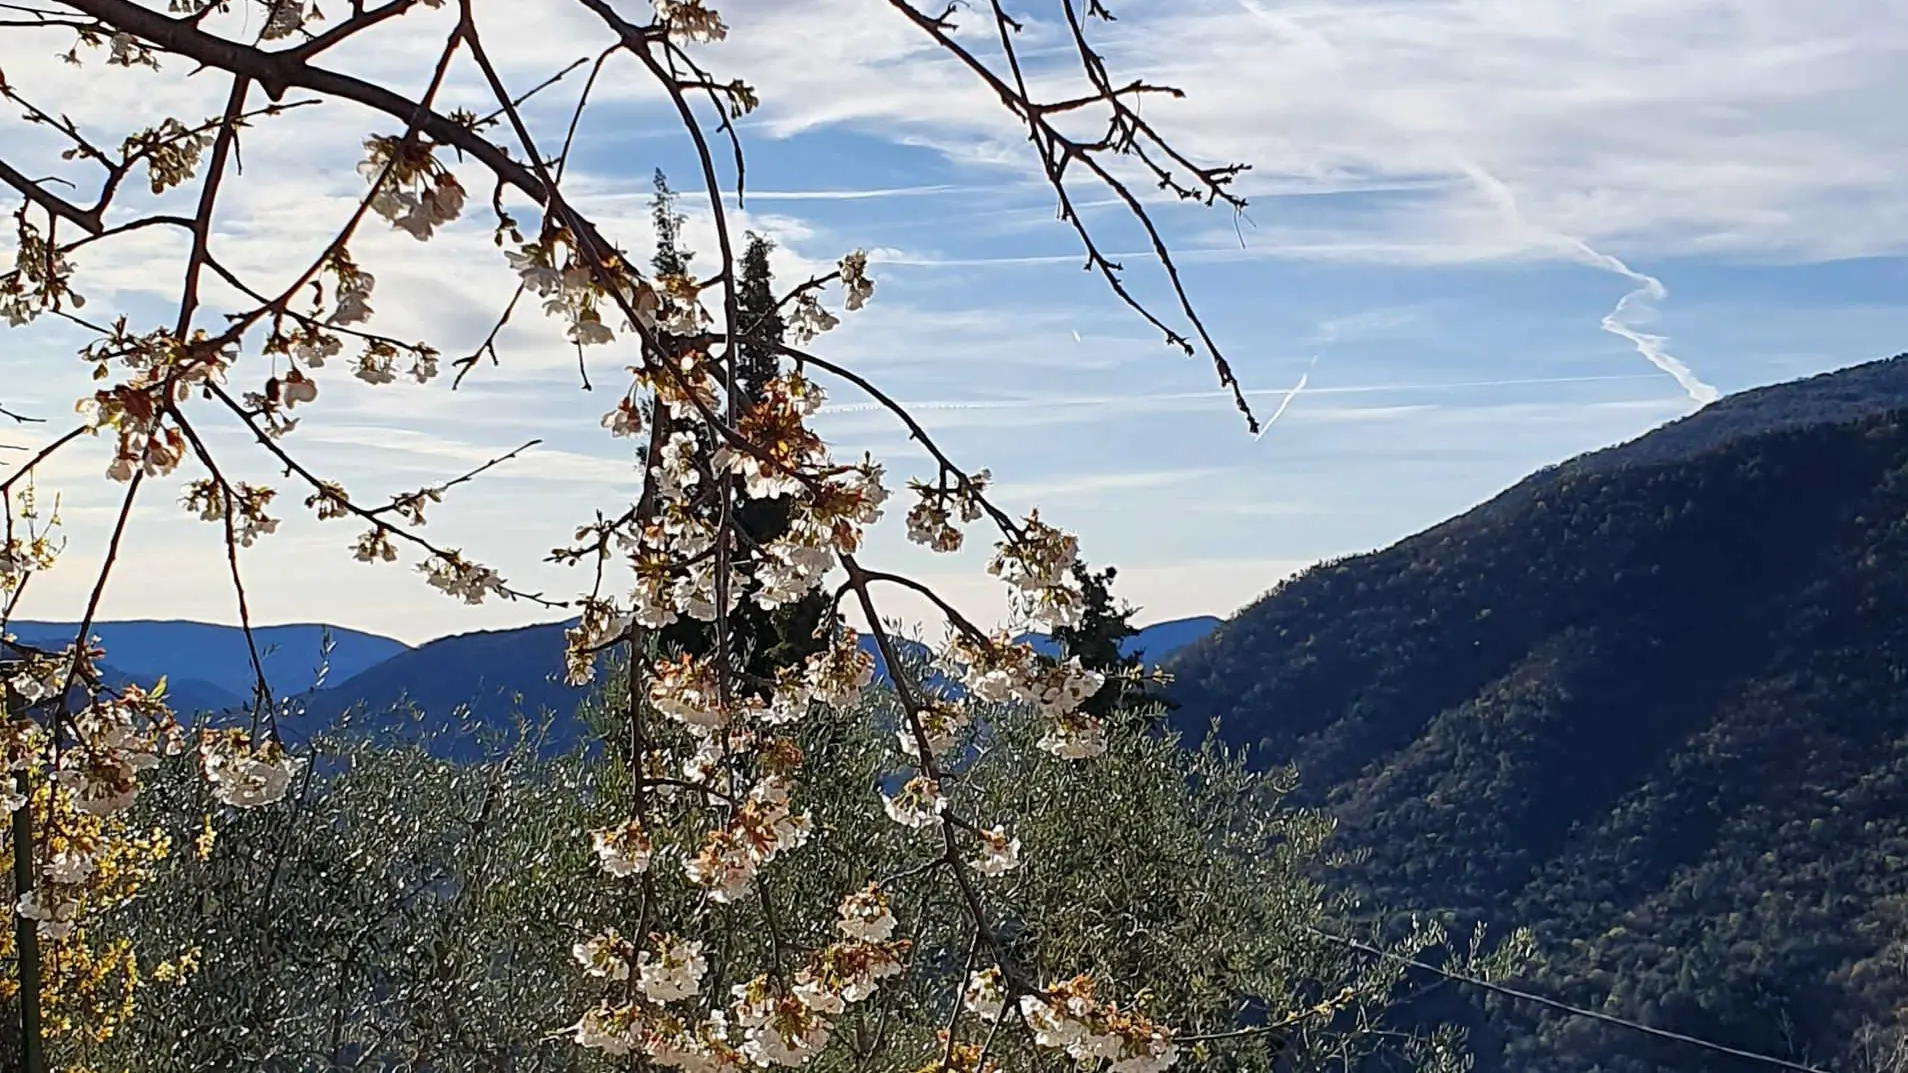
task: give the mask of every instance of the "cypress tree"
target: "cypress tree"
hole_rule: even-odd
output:
[[[780,361],[774,346],[784,339],[784,323],[777,309],[769,258],[773,242],[751,232],[739,267],[737,332],[744,336],[737,349],[737,411],[761,402],[768,383],[779,373]],[[801,662],[827,645],[827,638],[817,636],[830,607],[825,594],[817,591],[796,603],[765,610],[744,596],[729,619],[730,650],[742,657],[743,673],[758,679],[771,679],[779,668]],[[651,266],[658,275],[686,275],[694,253],[682,247],[681,230],[685,217],[676,210],[676,197],[661,169],[657,169],[651,213],[658,240]],[[777,539],[788,531],[791,501],[786,498],[741,501],[736,508],[737,520],[747,539],[731,560],[741,574],[755,556],[753,548]],[[697,655],[710,653],[717,647],[714,625],[683,618],[658,633],[661,646]],[[667,420],[667,415],[651,415],[652,420]]]
[[[766,237],[750,232],[743,257],[738,291],[739,319],[738,331],[745,337],[740,345],[737,375],[743,401],[751,403],[761,400],[766,383],[777,374],[780,363],[778,353],[769,344],[780,344],[784,337],[784,323],[778,309],[769,262],[774,243]]]
[[[659,167],[654,174],[655,195],[652,201],[652,217],[657,236],[657,246],[651,265],[658,275],[686,275],[694,254],[681,249],[681,228],[687,218],[676,209],[677,195],[669,186],[665,173]]]
[[[1123,653],[1123,642],[1139,632],[1130,622],[1137,609],[1113,596],[1112,587],[1118,571],[1113,565],[1096,572],[1077,561],[1071,570],[1083,597],[1082,614],[1076,626],[1054,628],[1052,638],[1060,646],[1062,659],[1078,657],[1083,667],[1105,674],[1108,682],[1081,708],[1090,714],[1115,721],[1131,719],[1152,727],[1174,704],[1143,676],[1142,657],[1137,653]]]
[[[780,372],[780,355],[773,347],[783,341],[785,326],[779,312],[768,258],[774,243],[762,235],[750,233],[741,263],[738,290],[739,331],[744,337],[738,348],[737,384],[742,407],[760,403],[768,383]],[[769,678],[781,667],[797,663],[826,646],[826,640],[815,636],[827,613],[828,599],[818,590],[796,603],[766,610],[747,602],[734,617],[738,634],[745,631],[753,645],[745,668],[751,674]],[[790,519],[789,498],[746,501],[739,510],[742,529],[755,544],[765,544],[786,534]]]
[[[681,229],[687,218],[677,210],[677,195],[670,186],[664,172],[659,167],[654,174],[654,194],[651,204],[652,223],[656,233],[656,248],[650,263],[657,277],[686,275],[694,253],[682,248]],[[716,633],[713,625],[682,616],[674,623],[656,632],[655,639],[661,648],[700,656],[715,651]],[[677,427],[667,408],[651,405],[648,417],[660,436],[666,439]],[[699,454],[706,459],[710,448],[706,438],[698,434]],[[697,432],[693,423],[686,427],[693,435]]]

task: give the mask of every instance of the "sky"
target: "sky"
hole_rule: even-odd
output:
[[[778,276],[792,279],[867,248],[876,298],[817,345],[905,402],[954,459],[995,474],[1000,501],[1076,531],[1091,563],[1115,565],[1140,622],[1235,611],[1310,562],[1381,547],[1476,504],[1535,468],[1641,434],[1727,394],[1908,350],[1908,112],[1886,102],[1908,99],[1908,7],[1888,0],[1118,0],[1118,21],[1091,30],[1116,75],[1181,86],[1185,99],[1148,101],[1144,114],[1197,160],[1244,162],[1245,213],[1153,202],[1197,305],[1270,428],[1249,435],[1206,363],[1175,352],[1093,278],[1011,116],[882,0],[723,0],[731,39],[696,51],[720,75],[750,81],[763,106],[741,122],[750,193],[726,204],[734,224],[775,238]],[[589,581],[542,558],[596,512],[626,504],[637,483],[629,446],[597,427],[632,356],[615,346],[589,353],[587,391],[555,325],[530,315],[501,332],[498,360],[463,381],[367,387],[332,365],[287,448],[369,500],[448,479],[534,438],[543,443],[450,495],[425,533],[496,568],[517,587],[566,599]],[[362,193],[359,142],[390,121],[334,102],[295,109],[250,131],[212,241],[229,264],[270,283],[319,251]],[[560,616],[521,602],[471,608],[428,589],[409,568],[352,562],[353,527],[311,520],[282,480],[283,527],[241,559],[256,622],[327,621],[409,641]],[[482,211],[490,187],[460,167],[474,197],[464,220],[426,245],[372,222],[352,251],[375,276],[379,330],[465,355],[488,333],[514,286]],[[637,66],[609,65],[568,164],[571,194],[630,252],[647,255],[649,180],[656,167],[692,186],[694,151]],[[175,59],[156,72],[60,63],[68,35],[10,30],[0,40],[8,83],[110,144],[165,115],[215,115],[225,89]],[[102,605],[104,618],[238,619],[219,532],[178,507],[178,477],[142,498]],[[38,484],[62,503],[67,557],[30,587],[21,615],[72,619],[85,605],[118,503],[101,441],[56,458]],[[0,406],[49,419],[45,425],[0,425],[0,443],[31,448],[59,433],[90,384],[77,329],[47,321],[0,332]],[[482,0],[478,19],[510,89],[521,93],[607,42],[573,0]],[[156,228],[76,256],[90,317],[123,311],[135,326],[169,323],[184,245]],[[866,558],[924,579],[983,623],[1005,614],[982,539],[952,558],[908,546],[897,499]],[[450,24],[425,10],[326,60],[336,68],[417,93]],[[927,471],[903,429],[843,383],[817,425],[842,458],[874,452],[897,485]],[[12,108],[0,112],[0,159],[92,190],[98,177]],[[1140,234],[1105,195],[1080,185],[1087,221],[1147,299],[1167,297]],[[1071,97],[1056,0],[1015,0],[1035,84]],[[558,142],[583,82],[576,71],[525,106],[539,137]],[[250,479],[274,475],[240,431],[207,415],[214,449]],[[713,266],[714,223],[687,200],[697,267]],[[482,103],[478,73],[454,67],[443,107]],[[192,191],[153,198],[138,189],[133,207],[189,211]],[[255,388],[272,370],[255,356],[234,369],[234,383]],[[980,19],[967,14],[961,39],[990,56]],[[925,608],[896,595],[882,613],[919,621]]]

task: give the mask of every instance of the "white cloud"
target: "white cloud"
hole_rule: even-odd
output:
[[[1908,162],[1908,114],[1888,103],[1908,96],[1908,9],[1886,0],[1836,0],[1800,6],[1788,0],[1616,0],[1592,5],[1568,0],[1126,0],[1117,23],[1091,27],[1115,69],[1183,86],[1187,100],[1152,103],[1146,114],[1207,159],[1238,159],[1255,165],[1239,182],[1248,193],[1322,192],[1381,196],[1338,228],[1273,229],[1269,239],[1293,257],[1355,252],[1385,258],[1415,247],[1423,259],[1499,257],[1528,251],[1479,212],[1462,180],[1465,161],[1476,161],[1513,186],[1539,225],[1639,257],[1708,252],[1753,257],[1843,257],[1908,249],[1908,198],[1896,180]],[[795,6],[749,1],[726,4],[738,32],[726,59],[760,73],[766,124],[782,136],[843,122],[944,151],[962,163],[1031,173],[1022,138],[998,107],[900,20],[875,18],[845,0]],[[1070,56],[1034,47],[1028,62],[1037,85],[1063,84]],[[798,26],[823,54],[796,56],[779,47]],[[983,11],[961,16],[976,36],[986,29]],[[1036,47],[1053,28],[1029,18]]]

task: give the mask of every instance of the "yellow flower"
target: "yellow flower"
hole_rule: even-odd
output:
[[[209,812],[204,817],[202,830],[195,839],[195,848],[199,860],[209,859],[217,837]]]

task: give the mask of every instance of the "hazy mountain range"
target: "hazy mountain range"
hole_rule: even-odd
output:
[[[275,696],[298,698],[307,714],[282,728],[294,740],[356,708],[377,713],[400,703],[415,707],[429,726],[441,730],[454,709],[465,708],[474,723],[501,725],[517,710],[533,717],[545,711],[557,713],[559,732],[575,725],[563,718],[574,710],[587,692],[562,683],[564,633],[569,621],[500,630],[479,631],[446,637],[415,647],[375,634],[318,624],[259,627],[252,631],[269,684]],[[182,712],[225,711],[248,705],[256,676],[245,634],[239,627],[184,621],[97,622],[90,632],[105,647],[105,671],[112,681],[148,685],[165,675],[173,705]],[[1221,619],[1204,615],[1144,626],[1122,648],[1153,664],[1214,629]],[[21,643],[57,648],[71,641],[78,624],[16,620],[9,629]],[[1056,648],[1046,637],[1027,636],[1043,652]],[[328,657],[322,656],[327,635],[331,645]]]

